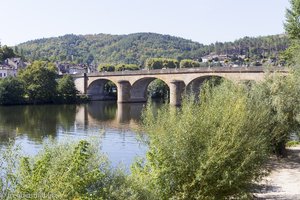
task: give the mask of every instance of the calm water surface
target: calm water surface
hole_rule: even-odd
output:
[[[101,139],[101,151],[107,154],[114,167],[121,162],[128,167],[136,156],[144,156],[147,148],[143,143],[139,142],[137,135],[137,130],[139,127],[141,113],[145,105],[140,103],[130,104],[118,104],[115,102],[102,102],[98,101],[83,105],[52,105],[8,106],[0,106],[0,146],[5,146],[11,138],[15,143],[20,144],[26,154],[33,155],[37,153],[43,142],[50,136],[60,141],[72,138],[77,139],[96,137]],[[158,108],[161,104],[157,103],[153,106]]]

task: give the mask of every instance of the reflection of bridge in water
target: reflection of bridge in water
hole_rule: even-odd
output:
[[[105,100],[109,98],[105,90],[105,86],[108,81],[112,81],[117,87],[117,100],[119,103],[138,102],[147,102],[147,90],[148,86],[153,80],[158,79],[162,80],[169,88],[170,92],[169,96],[171,105],[181,105],[182,95],[184,91],[193,91],[194,94],[197,94],[199,89],[204,81],[215,77],[227,79],[234,82],[247,81],[259,81],[263,80],[266,74],[264,68],[260,67],[253,67],[245,68],[247,67],[229,68],[216,67],[212,68],[202,68],[180,69],[145,70],[132,71],[110,72],[92,73],[90,74],[74,75],[74,79],[76,87],[82,94],[86,94],[93,100]],[[279,71],[286,74],[287,70],[283,68],[278,68],[271,71]]]
[[[114,128],[129,129],[138,129],[138,124],[141,118],[141,114],[146,103],[138,103],[126,104],[118,103],[111,101],[93,101],[88,104],[79,106],[78,105],[76,116],[76,122],[83,125],[87,127],[94,126],[99,126]]]

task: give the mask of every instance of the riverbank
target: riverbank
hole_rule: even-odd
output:
[[[296,200],[300,200],[300,145],[288,148],[288,157],[283,159],[272,158],[269,164],[271,171],[269,175],[262,180],[259,184],[260,188],[258,193],[254,194],[256,198],[261,200],[265,199]]]

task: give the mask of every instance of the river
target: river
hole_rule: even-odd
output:
[[[141,103],[127,104],[118,104],[115,102],[94,101],[87,104],[77,105],[37,105],[15,106],[0,106],[0,146],[6,146],[10,140],[21,146],[25,154],[30,155],[36,154],[41,147],[44,141],[51,137],[59,141],[74,139],[76,140],[93,137],[100,138],[100,145],[101,151],[107,155],[113,166],[115,166],[121,163],[128,168],[136,156],[144,156],[147,149],[146,145],[141,142],[137,137],[137,133],[140,126],[141,114],[145,104]],[[153,107],[159,107],[161,103],[156,103]]]

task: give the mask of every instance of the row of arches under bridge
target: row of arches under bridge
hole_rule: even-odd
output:
[[[168,86],[169,90],[169,100],[171,105],[180,105],[181,103],[183,93],[192,94],[198,96],[200,92],[201,86],[205,81],[209,80],[213,80],[218,82],[223,79],[223,77],[217,76],[202,76],[191,80],[186,82],[183,80],[173,80],[169,81],[164,79],[153,76],[154,77],[146,77],[136,80],[132,84],[126,80],[115,80],[108,78],[103,78],[99,77],[98,79],[92,81],[87,87],[87,92],[88,97],[92,100],[112,100],[116,99],[120,103],[142,102],[146,102],[148,98],[148,87],[151,82],[157,79],[161,80]],[[114,87],[108,87],[108,84],[112,83],[116,86]],[[112,89],[116,91],[109,91],[108,88]],[[112,93],[117,94],[113,97]]]

